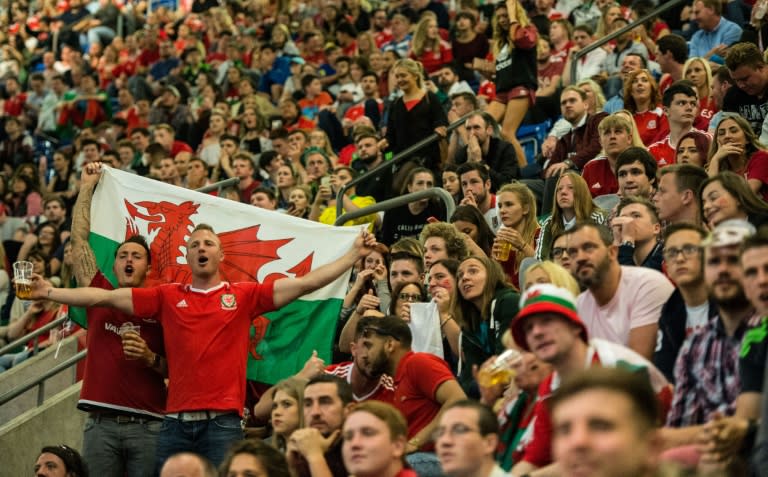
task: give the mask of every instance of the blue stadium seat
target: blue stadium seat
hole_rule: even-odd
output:
[[[518,128],[516,136],[524,150],[528,164],[532,164],[535,160],[536,156],[541,152],[541,145],[546,138],[547,134],[551,128],[552,124],[551,120],[547,119],[546,121],[536,124],[526,124],[522,125]]]

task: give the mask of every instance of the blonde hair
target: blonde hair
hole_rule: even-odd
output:
[[[417,87],[420,89],[424,89],[424,70],[422,62],[407,58],[405,58],[396,61],[392,67],[393,72],[397,68],[401,68],[405,70],[410,74],[416,77]]]
[[[542,261],[534,264],[527,268],[524,275],[526,275],[537,269],[540,269],[546,273],[549,278],[549,283],[568,290],[575,296],[579,296],[580,292],[579,285],[570,272],[560,265],[550,261]]]
[[[440,45],[440,37],[433,39],[428,38],[427,33],[431,22],[434,22],[437,26],[437,17],[433,12],[429,11],[423,14],[415,29],[411,45],[412,45],[412,55],[418,58],[426,51],[439,51]]]
[[[632,146],[641,147],[645,147],[643,142],[639,135],[638,128],[634,119],[633,114],[629,110],[625,109],[621,109],[612,114],[611,117],[619,114],[619,118],[625,117],[629,126],[628,130],[631,134],[632,138]]]
[[[691,57],[684,63],[682,76],[685,79],[689,69],[694,62],[700,62],[705,72],[705,89],[706,87],[705,95],[702,95],[697,86],[693,85],[699,95],[699,100],[710,97],[712,92],[711,86],[712,84],[712,73],[711,68],[708,61],[703,58],[699,57]]]
[[[583,86],[589,86],[590,90],[592,91],[595,98],[595,113],[603,111],[604,104],[607,102],[602,89],[594,80],[590,79],[586,79],[579,81],[576,85],[577,88],[581,88]]]

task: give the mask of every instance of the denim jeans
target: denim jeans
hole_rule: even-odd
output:
[[[413,470],[417,473],[419,477],[443,477],[442,469],[439,461],[435,454],[430,452],[415,452],[406,456],[406,460]]]
[[[89,417],[86,421],[84,432],[83,456],[88,465],[90,475],[102,477],[144,477],[153,475],[157,440],[162,424],[161,420],[148,420],[141,422],[118,423],[115,419]]]
[[[208,420],[192,421],[182,421],[174,418],[166,417],[163,422],[157,445],[157,468],[158,473],[166,459],[175,453],[187,451],[197,453],[207,458],[217,467],[223,460],[225,455],[231,444],[243,439],[243,434],[240,417],[235,413],[229,413]]]
[[[31,352],[27,347],[25,349],[17,353],[8,353],[4,355],[0,356],[0,372],[6,371],[6,370],[16,366],[26,360],[30,357]]]

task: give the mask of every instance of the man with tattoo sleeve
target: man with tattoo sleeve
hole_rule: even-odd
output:
[[[112,477],[142,477],[153,474],[155,467],[156,440],[161,427],[166,398],[166,390],[163,377],[166,372],[161,325],[157,320],[139,318],[108,307],[91,307],[87,309],[88,331],[88,353],[86,357],[84,378],[78,408],[89,413],[84,434],[83,454],[93,475]],[[75,276],[80,287],[88,286],[111,290],[113,286],[97,267],[94,253],[88,242],[91,202],[101,169],[100,163],[84,165],[81,180],[81,189],[74,208],[71,237]],[[150,265],[149,248],[144,238],[138,235],[129,238],[117,247],[113,271],[119,287],[142,287]],[[124,332],[130,323],[138,327],[138,331]]]

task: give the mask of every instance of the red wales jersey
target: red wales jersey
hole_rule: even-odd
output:
[[[249,340],[249,328],[252,321],[264,313],[274,310],[273,293],[273,283],[261,284],[252,282],[232,283],[223,282],[217,286],[207,290],[197,290],[188,285],[170,284],[144,289],[133,289],[133,305],[136,316],[156,318],[161,322],[164,332],[170,380],[166,413],[199,410],[234,411],[242,414],[245,399],[246,369]]]
[[[121,325],[127,322],[140,326],[140,334],[152,351],[164,356],[163,331],[158,320],[150,317],[143,319],[107,307],[92,307],[87,310],[88,327],[85,371],[78,408],[85,410],[104,408],[139,414],[149,414],[160,418],[164,412],[166,397],[166,389],[163,376],[149,368],[140,360],[126,360],[123,353],[122,341],[118,331]],[[99,271],[91,282],[90,287],[112,290],[113,286]]]

